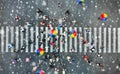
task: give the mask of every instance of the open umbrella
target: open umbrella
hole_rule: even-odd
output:
[[[78,4],[83,3],[86,1],[84,0],[77,0],[77,2]]]
[[[106,13],[102,13],[101,15],[100,13],[99,19],[103,21],[106,21],[108,18],[108,14]]]
[[[39,70],[38,69],[37,74],[45,74],[45,71],[43,70]]]
[[[77,32],[75,30],[71,30],[69,34],[69,35],[71,38],[75,38],[77,36]]]
[[[58,32],[56,30],[52,29],[51,31],[50,29],[49,36],[51,37],[55,37],[56,36]]]
[[[42,56],[44,55],[44,49],[43,48],[39,48],[36,50],[36,54]]]

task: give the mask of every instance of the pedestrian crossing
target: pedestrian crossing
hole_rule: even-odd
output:
[[[106,28],[98,27],[100,28],[93,27],[95,28],[85,27],[66,27],[60,28],[60,30],[59,31],[57,27],[53,28],[56,29],[58,31],[57,40],[55,43],[58,47],[57,52],[73,52],[70,50],[74,50],[74,52],[89,52],[91,47],[94,47],[96,52],[103,53],[120,53],[120,28]],[[20,29],[24,27],[20,27],[16,26],[17,27],[11,26],[0,26],[0,52],[14,52],[16,50],[21,50],[21,49],[25,52],[33,52],[40,47],[46,50],[44,51],[47,52],[53,52],[54,48],[55,50],[54,46],[49,44],[49,40],[53,41],[54,39],[49,37],[49,30],[51,30],[47,27],[36,27],[38,26],[30,27],[25,27],[25,32],[24,32]],[[77,30],[77,36],[74,38],[70,38],[68,32],[74,29],[76,32]],[[42,44],[39,43],[42,42],[43,38],[45,38],[46,39],[44,43]],[[8,45],[10,44],[14,44],[13,47],[9,48]],[[84,44],[82,41],[84,40],[88,42]],[[33,42],[31,43],[30,44],[30,39]],[[64,35],[64,37],[62,36],[59,35]],[[65,40],[64,42],[63,44],[63,40]],[[42,31],[44,32],[41,32]]]

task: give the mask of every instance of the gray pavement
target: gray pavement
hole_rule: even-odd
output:
[[[55,68],[58,68],[58,74],[62,74],[62,69],[65,69],[65,74],[97,74],[95,73],[100,74],[119,74],[120,72],[120,62],[119,64],[120,60],[119,57],[120,55],[116,53],[112,54],[113,53],[105,54],[101,54],[103,58],[102,59],[98,57],[97,58],[95,54],[93,54],[87,53],[87,56],[88,54],[90,59],[91,57],[93,61],[92,65],[91,65],[85,61],[84,61],[82,57],[85,54],[81,53],[59,53],[59,58],[60,58],[58,62],[55,63],[55,67],[54,68],[50,68],[49,64],[50,62],[49,60],[45,59],[44,60],[44,56],[42,57],[37,56],[35,53],[3,53],[1,54],[0,55],[1,57],[0,58],[1,59],[0,62],[1,63],[0,68],[0,73],[3,74],[36,74],[37,71],[33,72],[32,71],[33,66],[34,68],[34,64],[36,64],[36,66],[40,59],[41,60],[43,61],[39,66],[37,69],[37,70],[41,69],[45,71],[45,74],[54,74]],[[19,61],[14,64],[13,64],[11,59],[14,59],[12,58],[17,58],[21,61]],[[103,69],[102,69],[98,66],[95,64],[97,63],[99,62],[103,64]],[[71,62],[69,62],[66,58],[66,56],[70,56],[71,58]],[[30,62],[25,62],[26,57],[27,58],[30,58]],[[51,53],[47,53],[44,55],[53,54]]]
[[[71,25],[71,21],[76,20],[77,22],[78,23],[74,26],[80,26],[85,27],[83,26],[97,27],[101,27],[99,26],[106,27],[119,27],[119,20],[120,12],[119,8],[120,8],[118,0],[107,0],[99,1],[93,0],[89,1],[85,1],[84,5],[80,5],[76,3],[76,0],[65,0],[67,1],[61,0],[57,0],[59,1],[53,0],[1,0],[0,9],[0,13],[1,25],[25,25],[25,23],[26,21],[32,23],[34,25],[38,25],[34,23],[36,23],[36,20],[40,21],[40,19],[36,19],[36,12],[37,8],[40,8],[44,13],[44,15],[48,15],[50,18],[51,19],[57,19],[57,20],[64,17],[66,15],[64,14],[67,9],[70,11],[70,15],[68,17],[66,22],[67,26]],[[108,20],[106,22],[102,22],[98,20],[99,15],[104,12],[108,14]],[[16,23],[14,19],[16,15],[18,15],[21,19],[21,21],[17,22]],[[58,7],[58,3],[61,3],[61,7]]]

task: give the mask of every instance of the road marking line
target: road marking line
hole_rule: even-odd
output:
[[[94,37],[95,44],[95,48],[97,52],[97,37],[98,39],[97,32],[97,28],[94,28],[94,35],[95,39]]]
[[[120,53],[120,28],[118,28],[118,53]]]
[[[80,33],[79,36],[79,52],[82,52],[82,40],[81,39],[82,35]],[[82,29],[83,28],[79,27],[79,32],[82,33]]]
[[[45,52],[48,52],[48,39],[47,41],[48,35],[48,27],[44,28],[46,29],[46,46],[45,50],[46,48]]]
[[[60,52],[63,52],[63,46],[62,42],[63,36],[61,36],[60,39]],[[62,30],[63,32],[63,28],[60,28],[60,35],[63,35]]]
[[[68,34],[67,32],[65,35],[65,52],[68,52],[68,44],[67,46],[68,42],[67,43],[68,39],[67,41],[68,38]],[[67,27],[65,27],[65,31],[67,31],[68,32]]]
[[[74,47],[75,51],[76,53],[78,49],[77,48],[77,42],[78,44],[77,39],[77,35],[74,39],[74,45],[75,49]],[[74,27],[74,29],[77,33],[77,27]]]
[[[111,51],[111,28],[108,28],[108,53],[112,52]]]
[[[117,52],[116,51],[116,28],[113,28],[113,53]]]
[[[69,37],[70,41],[70,42],[69,45],[70,43],[69,48],[69,52],[71,52],[72,46],[72,39],[69,35],[70,39]],[[72,28],[72,27],[70,27],[69,29],[71,32]]]
[[[41,34],[41,43],[43,38],[43,33],[39,33]],[[42,27],[39,28],[43,31],[44,31],[44,28]],[[42,43],[41,48],[43,48],[43,44]]]
[[[10,32],[11,36],[11,41],[9,42],[13,43],[14,41],[14,27],[10,27],[11,32],[10,30],[11,34]],[[10,50],[12,51],[10,52],[13,52],[14,48]]]
[[[28,44],[29,32],[28,31],[29,29],[30,28],[26,27],[26,46],[27,44],[26,48],[26,52],[28,52],[29,48],[28,50]]]
[[[6,52],[8,52],[8,47],[9,41],[8,43],[9,38],[8,40],[9,36],[8,33],[9,35],[8,31],[9,33],[9,29],[7,25],[6,27]]]
[[[87,40],[87,31],[86,33],[87,28],[84,28],[84,39]],[[87,52],[87,48],[85,43],[84,48],[84,52],[86,53]]]
[[[1,52],[4,52],[5,48],[4,50],[4,43],[5,45],[4,39],[5,35],[4,26],[2,26],[1,29]]]
[[[35,50],[37,50],[39,46],[37,45],[39,45],[38,42],[39,44],[38,40],[39,42],[38,38],[39,34],[39,30],[37,26],[34,28],[36,28],[35,33],[36,37],[35,46]]]
[[[16,31],[15,29],[15,36],[16,36],[15,38],[16,44],[15,43],[15,47],[16,45],[15,50],[19,50],[19,27],[15,27]]]
[[[24,45],[23,42],[23,33],[24,32],[20,31],[20,38],[21,36],[20,41],[20,46],[21,44],[20,48],[21,47]]]
[[[103,42],[104,46],[104,52],[102,53],[106,53],[106,28],[104,28],[104,44]]]
[[[30,30],[31,36],[30,37],[32,38],[29,38],[33,41],[32,42],[34,41],[34,27],[31,27]],[[34,50],[33,43],[31,45],[30,51],[33,52]]]
[[[89,46],[88,44],[89,48],[90,50],[92,39],[92,28],[89,28]],[[90,52],[90,51],[89,50],[89,52]]]
[[[57,53],[58,51],[58,45],[59,43],[58,42],[59,38],[58,33],[56,37],[57,39],[57,41],[55,42],[57,46],[57,49],[55,49]],[[55,27],[56,31],[57,29],[57,34],[58,32],[59,34],[58,29],[58,27]]]
[[[101,44],[102,40],[101,42],[102,34],[101,35],[102,31],[101,33],[102,29],[100,26],[99,31],[99,48],[98,49],[100,54],[101,52],[102,48],[101,50],[102,42]]]

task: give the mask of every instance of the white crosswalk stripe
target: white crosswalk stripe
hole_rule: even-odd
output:
[[[77,35],[74,39],[74,42],[75,52],[77,52],[77,37],[78,37]],[[74,29],[77,33],[77,27],[76,27]]]
[[[32,27],[31,26],[30,31],[31,36],[30,36],[32,41],[34,41],[34,27]],[[34,47],[32,43],[31,45],[30,48],[31,46],[30,51],[33,52],[34,51]]]
[[[97,28],[94,28],[94,43],[96,51],[97,49],[97,37],[98,39],[97,34]]]
[[[1,52],[4,52],[5,48],[4,50],[4,47],[5,42],[4,41],[5,33],[3,25],[1,28]]]
[[[28,42],[29,34],[29,30],[28,32],[29,28],[27,26],[26,29],[26,46],[27,44],[26,49],[26,51],[27,53],[29,48],[28,47]]]
[[[11,39],[10,43],[13,43],[14,41],[14,33],[13,35],[14,31],[14,27],[10,27],[10,31]],[[12,47],[11,51],[12,53],[14,49]]]
[[[89,45],[91,45],[92,39],[92,28],[89,28]]]
[[[100,26],[99,31],[99,46],[98,50],[99,48],[99,53],[101,53],[101,49],[102,43],[101,44],[102,40],[101,42],[102,36],[102,30]]]
[[[63,46],[62,42],[63,36],[61,36],[60,39],[60,52],[64,51],[63,50]],[[62,33],[63,29],[62,27],[60,30],[60,35],[63,35],[63,31]]]
[[[118,38],[118,53],[120,53],[120,28],[118,28],[118,36],[117,34]]]
[[[111,51],[111,28],[108,28],[108,53],[112,52]]]
[[[43,33],[40,32],[41,36],[40,39],[41,43],[43,38]],[[39,29],[43,31],[45,29],[43,27],[39,27],[41,28]],[[41,48],[43,48],[43,44],[42,43]],[[51,48],[52,48],[52,47],[51,46]]]
[[[81,32],[82,34],[82,29],[83,28],[79,27],[79,33],[80,31],[79,38],[79,46],[78,50],[79,48],[79,52],[82,52],[82,38],[81,40],[82,37]]]
[[[52,45],[50,45],[50,46],[49,49],[50,47],[50,52],[52,52]],[[49,38],[52,40],[50,36]],[[48,31],[50,31],[49,29]],[[50,44],[49,42],[48,44]]]
[[[57,40],[55,43],[56,45],[55,49],[57,53],[58,52],[58,48],[57,47],[59,43],[58,41],[58,37],[59,39],[58,35],[56,36]],[[58,34],[58,28],[56,26],[55,29],[57,32]],[[47,32],[47,34],[48,34],[48,33]]]
[[[120,28],[90,28],[74,27],[75,28],[69,27],[70,28],[65,27],[64,29],[65,31],[63,31],[63,28],[60,28],[60,35],[62,35],[64,34],[65,36],[65,44],[62,44],[63,36],[60,37],[60,39],[58,38],[59,41],[56,41],[55,45],[60,45],[57,47],[61,48],[58,50],[61,52],[71,52],[71,49],[74,48],[76,52],[87,52],[87,45],[82,44],[82,38],[86,40],[88,40],[89,45],[92,41],[92,37],[93,38],[95,47],[97,52],[102,53],[120,53]],[[39,37],[38,39],[39,34],[40,34],[40,40],[41,42],[44,36],[46,38],[45,47],[42,43],[41,47],[44,48],[45,48],[45,52],[49,52],[49,47],[47,38],[50,36],[48,36],[49,30],[46,26],[45,28],[45,32],[42,33],[39,33],[39,26],[38,28],[36,25],[35,30],[35,35],[34,32],[34,27],[26,27],[25,35],[22,31],[18,31],[21,29],[18,27],[10,27],[6,26],[6,27],[1,26],[0,34],[2,35],[0,35],[1,41],[1,45],[0,52],[14,52],[14,50],[20,50],[20,49],[24,44],[24,40],[26,44],[27,45],[25,49],[25,52],[34,52],[34,50],[37,49],[39,44]],[[81,33],[77,33],[77,36],[75,38],[71,38],[69,37],[67,31],[68,33],[68,29],[70,30],[74,30],[73,29]],[[14,47],[11,49],[8,48],[8,44],[10,43],[14,43],[15,41],[15,47]],[[33,41],[35,42],[35,46],[34,45],[32,42],[32,45],[31,43],[29,48],[29,43],[28,42],[29,38]],[[50,45],[50,52],[52,52],[54,48],[53,45]],[[44,30],[44,27],[40,27],[41,30]],[[102,46],[105,48],[101,49],[101,47]],[[54,28],[57,30],[57,27]],[[53,42],[53,38],[51,38],[52,40]],[[34,46],[36,48],[34,49]],[[89,29],[89,33],[88,31]],[[102,33],[103,31],[103,35]],[[58,43],[59,42],[61,43]],[[65,34],[64,33],[65,32]]]
[[[23,43],[24,38],[23,37],[23,33],[20,29],[20,46],[21,48],[24,44]]]
[[[6,40],[6,51],[4,52],[8,52],[8,48],[9,40],[9,32],[8,34],[9,30],[9,27],[7,25],[6,30],[6,38],[5,36]]]
[[[113,40],[112,38],[113,42],[113,53],[117,52],[116,51],[116,28],[113,28]]]
[[[47,41],[48,35],[48,28],[47,27],[45,28],[46,32],[46,43],[45,50],[46,48],[45,52],[48,52],[48,39]]]
[[[84,28],[84,39],[87,40],[87,28]],[[84,50],[85,54],[87,52],[87,48],[86,45],[88,44],[85,44],[84,46]]]
[[[67,32],[65,35],[65,52],[68,52],[68,44],[67,46],[68,43],[68,39],[67,41],[68,37]],[[67,27],[65,27],[65,31],[68,31]]]
[[[38,45],[39,41],[38,43],[39,39],[38,41],[39,31],[38,33],[39,30],[37,26],[35,27],[36,31],[35,29],[35,36],[36,36],[35,40],[36,38],[35,43],[35,50],[37,50],[39,46]]]
[[[93,41],[92,40],[92,28],[89,28],[89,42]]]
[[[72,38],[69,37],[70,41],[69,39],[70,42],[69,45],[70,43],[69,48],[69,50],[68,48],[69,52],[71,52],[72,46]],[[69,29],[71,32],[72,28],[72,27],[70,27]]]
[[[106,53],[106,38],[107,40],[106,35],[106,28],[104,28],[104,51],[102,52]]]
[[[16,42],[15,46],[15,50],[19,50],[19,27],[15,27],[15,44]]]

